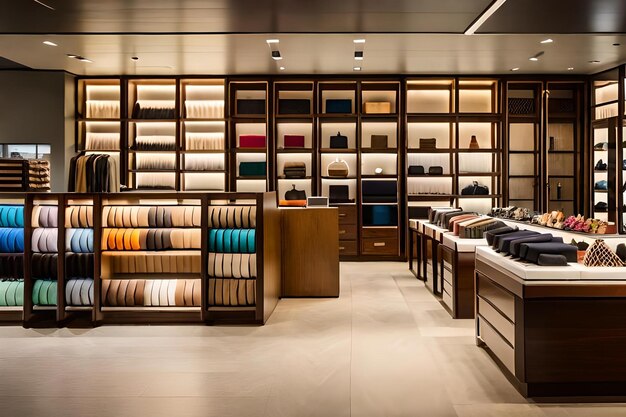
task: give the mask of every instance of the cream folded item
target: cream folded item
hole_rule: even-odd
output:
[[[120,134],[117,132],[111,133],[87,132],[86,137],[85,148],[88,150],[120,150]]]
[[[137,306],[156,307],[199,307],[201,304],[201,283],[199,279],[162,279],[158,280],[102,280],[102,305],[109,307],[133,307]]]
[[[119,100],[86,100],[86,118],[102,118],[115,119],[120,117],[120,104]]]
[[[183,273],[194,274],[200,274],[201,270],[201,255],[199,250],[177,250],[164,252],[152,251],[105,251],[102,255],[102,276],[106,278],[110,278],[115,276],[115,274],[131,274],[135,273],[152,274],[179,274]]]
[[[186,118],[224,118],[224,100],[185,100]]]
[[[209,306],[221,306],[225,307],[229,306],[233,307],[238,306],[254,306],[256,301],[256,279],[233,279],[209,278],[208,300]]]
[[[208,275],[212,277],[239,278],[256,278],[257,274],[256,258],[256,254],[241,254],[215,253],[209,252],[208,269]]]
[[[186,139],[186,150],[224,150],[225,136],[223,132],[209,132],[203,133],[187,132],[185,137]]]

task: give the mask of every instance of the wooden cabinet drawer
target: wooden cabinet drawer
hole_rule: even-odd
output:
[[[339,227],[339,239],[342,240],[356,240],[357,238],[357,228],[356,224],[340,224]]]
[[[453,306],[452,297],[447,291],[450,291],[447,287],[445,282],[444,281],[442,296],[442,300],[447,307],[452,311],[454,310]]]
[[[357,223],[357,212],[356,205],[339,205],[338,208],[339,225],[347,224],[351,224],[356,225]]]
[[[477,317],[478,325],[478,332],[479,336],[482,340],[509,370],[515,376],[515,351],[492,327],[487,321]]]
[[[483,275],[479,274],[478,277],[478,283],[477,294],[481,297],[488,301],[507,317],[511,321],[515,324],[515,296],[497,285]]]
[[[398,255],[398,241],[397,236],[393,238],[363,238],[362,243],[362,253],[366,255]]]
[[[511,322],[503,315],[500,313],[487,302],[479,296],[478,299],[478,314],[492,325],[492,327],[496,330],[513,346],[515,346],[515,325]]]
[[[357,254],[357,244],[356,240],[340,240],[339,243],[339,253],[341,257],[341,255],[348,256],[356,256]]]
[[[361,231],[363,238],[370,238],[389,239],[393,239],[391,238],[397,239],[398,233],[398,229],[394,227],[395,228],[390,228],[378,227],[380,228],[372,227],[363,227]]]
[[[443,245],[440,245],[437,247],[441,248],[441,260],[450,264],[454,263],[453,262],[453,251],[449,248]]]

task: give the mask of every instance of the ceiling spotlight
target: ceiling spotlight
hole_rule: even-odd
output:
[[[495,0],[488,9],[473,22],[470,27],[468,27],[464,33],[466,35],[472,35],[495,13],[507,0]]]
[[[567,70],[569,71],[573,71],[574,69],[574,67],[568,67]]]
[[[54,46],[54,47],[58,46],[57,44],[51,41],[45,40],[47,41],[43,41],[43,45],[44,44],[48,46]]]
[[[544,44],[553,43],[554,41],[552,39],[548,38],[548,39],[543,40],[539,43]]]
[[[356,44],[363,44],[367,41],[364,39],[356,39],[352,41]]]
[[[281,60],[282,58],[280,51],[276,50],[271,52],[271,55],[274,60]]]
[[[355,51],[354,54],[354,59],[357,60],[362,60],[364,59],[364,55],[363,51]]]
[[[277,39],[270,39],[266,40],[266,43],[269,44],[278,44],[279,42],[279,40]]]
[[[282,66],[278,68],[282,71],[286,69],[284,68],[286,67]]]
[[[539,61],[539,57],[541,57],[545,53],[542,51],[529,58],[529,60],[535,62]]]
[[[617,46],[615,47],[622,45],[619,43],[613,43],[612,46]]]
[[[512,68],[511,71],[517,71],[521,68],[518,67],[514,67],[516,68]]]
[[[130,60],[137,61],[139,60],[139,57],[135,56],[134,56],[130,58],[132,59]]]
[[[47,4],[43,3],[43,2],[38,0],[34,0],[34,2],[42,6],[54,11],[55,9],[54,7],[50,6]]]
[[[88,63],[92,63],[93,61],[83,57],[78,57],[79,61]]]
[[[352,70],[357,71],[361,71],[362,68],[359,66],[357,66],[352,68],[354,69]]]
[[[67,57],[70,58],[77,58],[78,56],[79,55],[71,54],[67,54]]]

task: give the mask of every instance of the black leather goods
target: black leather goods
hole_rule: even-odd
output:
[[[408,174],[411,175],[424,175],[425,173],[425,171],[424,166],[420,165],[412,165],[408,167]]]
[[[308,99],[279,99],[278,108],[278,114],[311,114],[311,101]]]
[[[517,227],[503,226],[504,227],[489,230],[484,233],[484,236],[489,246],[493,246],[493,243],[496,235],[511,233],[517,231],[518,229]]]
[[[295,184],[291,184],[293,188],[285,193],[285,200],[306,200],[306,191],[302,190],[297,190]]]
[[[346,203],[350,202],[349,197],[349,185],[329,185],[329,203],[332,204]]]
[[[362,192],[363,202],[368,203],[393,203],[397,201],[397,181],[362,180]]]
[[[352,113],[352,101],[349,99],[328,99],[325,101],[326,105],[326,113],[341,114],[348,114]]]
[[[515,258],[519,257],[520,247],[522,243],[536,243],[549,242],[553,241],[562,242],[562,238],[556,238],[551,234],[547,233],[545,234],[541,234],[531,235],[524,237],[519,238],[514,240],[510,242],[509,247],[508,254]]]
[[[242,115],[261,115],[265,114],[266,108],[264,99],[237,99],[236,102],[236,106],[237,114]]]
[[[371,148],[374,149],[387,149],[388,147],[388,136],[386,135],[372,135],[371,138]]]
[[[623,261],[621,262],[626,262],[626,245],[623,243],[621,243],[617,245],[616,249],[616,253],[618,257]]]
[[[525,237],[533,236],[538,234],[537,232],[525,230],[519,230],[519,231],[512,233],[504,235],[499,236],[494,240],[498,241],[498,246],[494,249],[498,252],[509,253],[510,243],[514,240]]]
[[[347,149],[348,147],[348,143],[347,136],[342,135],[338,131],[337,135],[331,136],[330,139],[330,148],[333,149]]]
[[[607,212],[608,210],[608,204],[605,202],[599,202],[594,205],[594,210],[597,212]]]
[[[606,171],[608,167],[607,163],[604,163],[602,159],[600,159],[596,164],[594,169],[597,171]]]
[[[520,252],[520,258],[533,263],[537,263],[540,254],[551,254],[564,255],[568,262],[577,262],[577,248],[574,246],[569,244],[554,242],[547,242],[543,243],[525,243],[521,245]]]
[[[567,266],[568,262],[566,256],[558,254],[549,254],[543,253],[538,256],[537,264],[541,266]]]
[[[478,184],[478,181],[473,181],[473,184],[467,186],[462,189],[461,194],[464,195],[488,195],[489,193],[489,189],[487,186]]]
[[[443,167],[439,166],[433,166],[429,167],[429,175],[443,175]]]

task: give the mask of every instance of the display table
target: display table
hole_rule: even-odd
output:
[[[328,208],[281,208],[282,226],[282,278],[282,297],[339,297],[339,246],[338,211],[336,207]]]
[[[422,253],[423,220],[411,219],[409,221],[409,252],[408,250],[409,269],[419,280],[424,280],[423,274]]]
[[[563,267],[548,267],[518,262],[497,253],[488,247],[478,246],[476,250],[476,343],[486,349],[522,394],[528,397],[609,396],[625,397],[626,391],[626,268],[592,268],[573,263]]]
[[[469,319],[474,318],[474,309],[475,289],[474,285],[475,253],[476,247],[481,246],[487,246],[486,239],[464,239],[449,233],[444,233],[442,237],[442,244],[438,246],[440,248],[442,287],[442,302],[453,318],[458,319]]]

